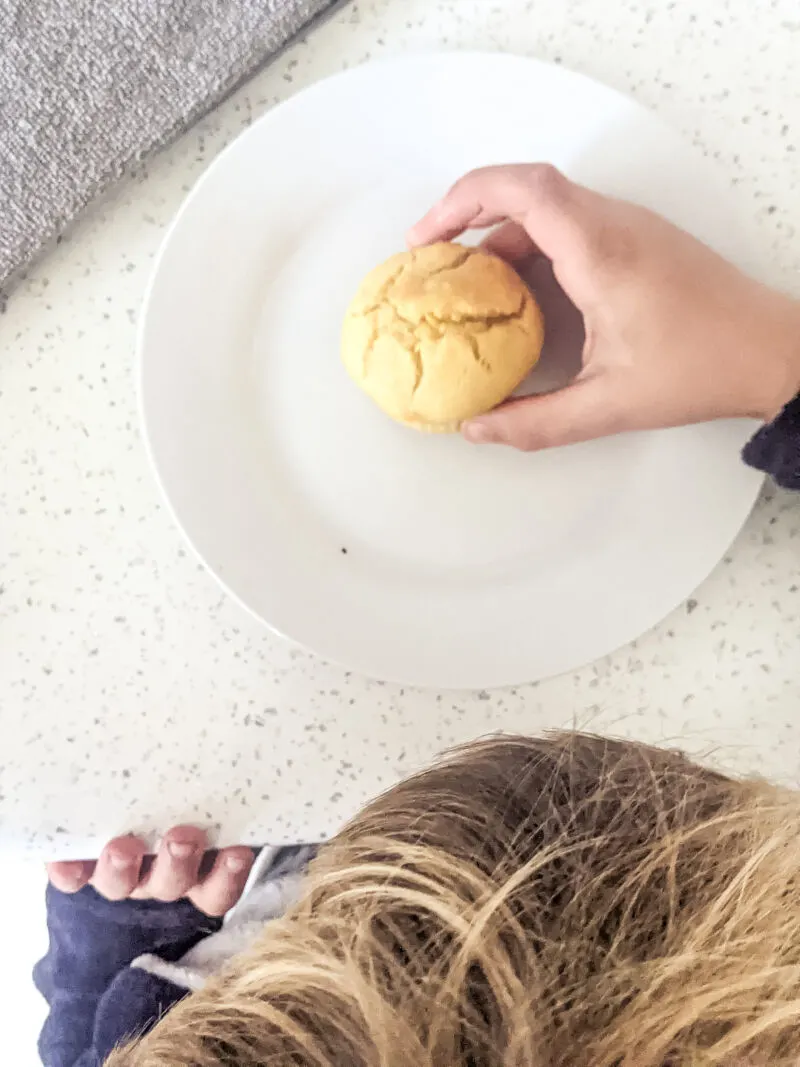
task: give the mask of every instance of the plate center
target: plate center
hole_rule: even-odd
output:
[[[403,566],[441,576],[470,572],[476,580],[481,570],[511,570],[523,559],[539,556],[543,563],[556,546],[560,555],[574,535],[576,552],[588,529],[607,525],[608,503],[624,491],[641,455],[642,439],[609,440],[538,455],[524,455],[505,448],[470,446],[457,435],[426,435],[392,423],[349,379],[340,359],[339,338],[343,315],[362,277],[375,265],[404,246],[404,230],[435,198],[444,184],[432,181],[429,186],[399,190],[383,187],[358,191],[304,231],[288,258],[282,248],[280,267],[264,290],[252,343],[260,432],[264,445],[266,490],[291,500],[292,510],[345,548],[373,554],[392,567]],[[561,339],[550,332],[547,343],[557,348]]]

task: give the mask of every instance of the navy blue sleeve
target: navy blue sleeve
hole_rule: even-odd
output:
[[[168,980],[148,973],[141,969],[126,967],[116,977],[99,1002],[95,1016],[92,1044],[75,1062],[74,1067],[101,1067],[113,1050],[131,1038],[144,1036],[167,1011],[187,995],[189,991],[174,984]]]
[[[785,489],[800,490],[800,396],[785,407],[776,420],[760,429],[744,449],[743,456],[746,463],[772,476],[776,483]]]
[[[170,962],[176,961],[197,942],[220,928],[221,921],[207,917],[186,900],[171,904],[148,901],[109,902],[89,887],[73,895],[64,894],[50,886],[47,891],[47,914],[50,943],[48,953],[34,970],[34,981],[51,1008],[40,1037],[39,1050],[44,1067],[95,1067],[115,1045],[132,1034],[145,1032],[182,994],[173,986],[143,972],[128,970],[128,965],[141,954],[153,953]]]

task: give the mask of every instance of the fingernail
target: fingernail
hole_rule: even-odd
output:
[[[115,870],[122,871],[131,867],[132,863],[131,857],[125,854],[111,852],[109,855],[109,863]]]
[[[471,443],[480,444],[492,443],[497,442],[499,438],[495,431],[490,426],[483,422],[479,421],[470,421],[464,425],[462,431],[465,438]]]
[[[195,853],[196,849],[196,845],[190,842],[170,841],[168,844],[168,850],[171,856],[177,859],[187,859]]]
[[[244,870],[247,865],[247,861],[241,857],[237,856],[230,856],[226,858],[226,866],[232,873],[238,873]]]

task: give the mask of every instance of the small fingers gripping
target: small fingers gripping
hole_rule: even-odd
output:
[[[221,916],[237,903],[243,891],[254,860],[253,850],[245,846],[224,848],[216,856],[206,853],[208,842],[205,831],[191,826],[176,826],[166,833],[154,858],[147,856],[146,842],[131,835],[113,839],[103,849],[97,861],[56,862],[47,865],[48,876],[54,887],[65,893],[75,893],[90,883],[100,895],[113,902],[127,899],[156,900],[167,903],[187,898],[199,909],[210,916]],[[209,870],[204,869],[204,856]]]
[[[253,863],[254,855],[251,849],[244,847],[232,847],[220,851],[209,873],[189,894],[189,898],[199,910],[210,916],[222,916],[237,903],[241,896]]]
[[[130,836],[113,839],[103,850],[98,860],[91,878],[91,883],[98,893],[110,900],[121,900],[129,897],[139,883],[141,868],[145,853],[145,844],[138,838]]]
[[[164,836],[150,870],[134,895],[169,902],[184,898],[196,884],[203,854],[207,846],[207,837],[204,831],[190,826],[179,826],[172,829]]]
[[[47,864],[46,869],[49,881],[59,891],[70,894],[77,892],[88,884],[95,867],[94,861],[60,861]]]
[[[510,220],[523,227],[533,248],[538,248],[552,259],[559,239],[559,221],[568,219],[577,187],[549,164],[538,163],[491,167],[474,171],[462,178],[408,233],[408,241],[412,246],[453,239],[468,229],[483,228]]]

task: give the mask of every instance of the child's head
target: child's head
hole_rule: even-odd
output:
[[[268,925],[256,949],[241,958],[222,976],[175,1008],[144,1041],[112,1057],[113,1067],[611,1067],[690,1067],[715,1064],[781,1067],[800,1060],[800,802],[794,793],[756,782],[736,782],[694,765],[677,754],[583,735],[562,735],[545,739],[497,739],[467,747],[432,769],[394,788],[362,812],[322,853],[309,874],[307,894],[288,916]]]

